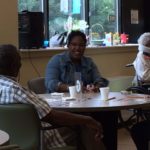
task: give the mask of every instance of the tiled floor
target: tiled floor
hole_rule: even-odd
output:
[[[119,129],[118,132],[118,150],[136,150],[136,148],[133,142],[131,137],[130,136],[129,132],[125,129]]]
[[[132,139],[128,131],[124,128],[120,129],[118,131],[118,150],[136,150],[136,148],[133,141],[132,140]],[[123,112],[122,110],[122,115],[124,119],[127,119],[132,113],[132,111],[124,110]]]

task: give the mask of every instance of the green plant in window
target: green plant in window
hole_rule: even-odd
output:
[[[73,26],[72,30],[80,30],[85,31],[85,29],[86,29],[90,26],[88,26],[86,21],[84,20],[74,20],[73,22]]]
[[[85,29],[89,27],[86,21],[85,20],[81,20],[73,19],[72,16],[69,15],[68,19],[67,20],[64,25],[64,29],[68,32],[70,32],[72,30],[78,30],[85,31]]]
[[[20,12],[25,10],[32,11],[41,11],[41,4],[40,0],[18,0],[18,11]]]

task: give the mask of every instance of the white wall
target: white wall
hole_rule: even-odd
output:
[[[125,65],[129,63],[132,63],[136,56],[137,50],[137,46],[121,46],[119,47],[106,47],[94,48],[90,48],[86,49],[85,54],[86,55],[91,57],[96,64],[101,73],[104,77],[108,77],[125,76],[133,76],[134,74],[134,70],[131,66],[131,68],[126,68]],[[22,61],[22,65],[20,73],[20,83],[25,86],[26,86],[27,81],[33,78],[38,76],[37,71],[38,71],[41,76],[44,76],[46,66],[50,58],[54,55],[60,53],[64,51],[63,49],[56,49],[50,50],[46,49],[30,50],[31,49],[24,51],[21,52]],[[36,67],[36,71],[35,70]]]
[[[17,4],[17,0],[0,0],[0,44],[13,44],[17,46],[18,46],[18,19]]]

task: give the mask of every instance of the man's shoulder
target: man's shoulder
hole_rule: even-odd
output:
[[[8,86],[6,87],[14,85],[15,83],[15,81],[10,78],[9,78],[5,76],[0,76],[0,82],[1,86]]]
[[[0,76],[0,86],[4,88],[7,87],[5,88],[18,89],[23,89],[23,87],[17,82],[11,78],[4,76]]]

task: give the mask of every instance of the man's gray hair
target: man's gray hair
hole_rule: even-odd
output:
[[[138,40],[138,44],[144,45],[145,46],[150,47],[150,32],[145,32],[147,33],[144,33],[140,36]]]

